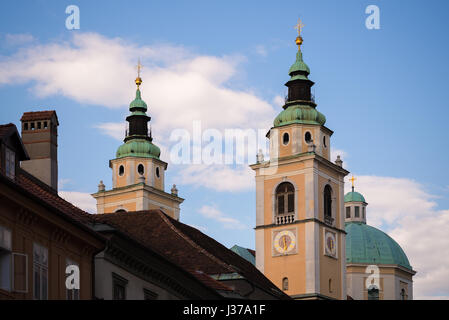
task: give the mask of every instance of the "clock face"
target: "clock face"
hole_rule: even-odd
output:
[[[278,233],[277,233],[274,239],[274,247],[277,252],[281,254],[287,254],[292,252],[296,246],[296,239],[295,234],[291,231],[290,231],[285,230]]]
[[[336,254],[336,245],[335,234],[331,232],[326,232],[325,243],[326,254],[333,256],[337,255]]]

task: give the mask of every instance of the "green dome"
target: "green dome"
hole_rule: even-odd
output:
[[[344,202],[366,202],[365,199],[362,194],[361,194],[357,192],[351,191],[353,192],[348,192],[344,197]]]
[[[116,153],[116,158],[121,158],[129,156],[138,157],[151,158],[155,158],[159,159],[160,153],[160,148],[158,147],[148,140],[144,139],[131,139],[126,142],[119,147]]]
[[[294,123],[305,124],[309,124],[324,125],[326,121],[325,116],[314,108],[308,105],[298,104],[294,104],[289,106],[285,109],[275,118],[274,123],[274,127],[286,125]]]
[[[289,80],[298,80],[296,79],[308,80],[307,75],[311,74],[310,73],[310,70],[308,66],[304,63],[302,56],[302,52],[298,50],[295,63],[291,66],[289,70],[289,74],[292,78]]]
[[[141,93],[139,89],[137,89],[136,92],[136,97],[130,104],[129,110],[134,111],[134,109],[141,109],[145,112],[147,109],[147,105],[141,98]]]
[[[375,228],[360,222],[349,222],[345,224],[345,230],[347,234],[346,239],[346,263],[358,263],[379,265],[380,264],[399,265],[412,271],[412,268],[406,255],[398,243],[385,233]]]

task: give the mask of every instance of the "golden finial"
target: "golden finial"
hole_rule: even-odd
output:
[[[139,90],[139,88],[140,84],[141,86],[142,80],[140,76],[140,73],[143,66],[142,66],[140,62],[140,57],[138,60],[138,63],[136,67],[137,67],[137,71],[138,75],[135,81],[136,84]]]
[[[348,180],[352,182],[352,192],[354,192],[354,181],[357,179],[353,177],[355,176],[352,176],[352,178]]]
[[[301,35],[301,31],[302,29],[305,25],[301,23],[301,21],[299,17],[298,22],[294,27],[298,31],[298,35],[295,41],[298,46],[298,50],[300,50],[300,46],[302,45],[303,41],[303,39]]]

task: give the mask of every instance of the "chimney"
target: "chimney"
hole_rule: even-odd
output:
[[[22,126],[22,140],[26,150],[29,154],[30,160],[21,162],[21,168],[25,170],[48,185],[57,192],[58,188],[58,173],[57,150],[57,128],[59,124],[56,112],[52,110],[49,111],[25,112],[21,118]]]

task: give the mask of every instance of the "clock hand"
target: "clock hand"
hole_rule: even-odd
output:
[[[286,237],[285,236],[283,237],[284,251],[286,251]]]

